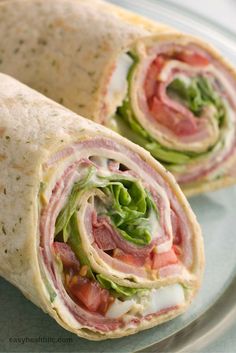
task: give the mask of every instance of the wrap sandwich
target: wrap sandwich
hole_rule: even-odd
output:
[[[14,0],[0,3],[0,71],[11,75],[80,114],[112,129],[148,150],[152,155],[174,174],[186,195],[190,195],[235,183],[235,114],[236,106],[235,93],[236,80],[235,70],[222,56],[209,45],[200,40],[177,31],[164,25],[160,25],[110,4],[97,0],[90,1],[78,0],[45,1],[41,0]]]
[[[19,288],[27,298],[47,312],[64,328],[82,337],[98,340],[129,335],[156,325],[175,317],[186,310],[198,290],[201,280],[204,264],[203,244],[199,225],[185,197],[171,174],[165,169],[143,149],[108,129],[79,116],[8,76],[0,74],[0,242],[1,246],[0,265],[0,275]]]

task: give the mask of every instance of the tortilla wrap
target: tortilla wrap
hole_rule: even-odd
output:
[[[0,4],[0,71],[9,74],[79,114],[107,126],[145,148],[158,160],[173,173],[186,195],[190,196],[197,193],[216,189],[235,183],[235,137],[235,69],[210,45],[194,37],[181,33],[174,29],[147,19],[100,0],[90,2],[82,0],[75,1],[71,0],[50,1],[36,0],[11,0]]]
[[[0,186],[0,242],[1,246],[0,275],[20,289],[26,297],[53,317],[64,328],[82,337],[97,340],[125,336],[151,327],[173,318],[186,310],[199,288],[204,266],[203,243],[200,228],[188,203],[172,175],[168,172],[143,149],[112,131],[79,116],[8,76],[0,73],[0,161],[1,165]]]

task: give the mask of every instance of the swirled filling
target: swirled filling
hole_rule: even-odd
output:
[[[124,85],[120,85],[123,95],[115,115],[110,120],[110,127],[147,149],[155,158],[163,163],[176,177],[181,184],[195,182],[204,178],[210,180],[220,177],[226,170],[232,158],[235,147],[235,111],[236,105],[232,80],[229,74],[219,63],[203,50],[192,44],[184,46],[166,43],[156,47],[147,48],[145,53],[140,54],[138,50],[121,56],[120,61],[127,64],[128,60],[124,60],[128,55],[130,62],[127,78],[126,91]]]
[[[44,264],[45,277],[50,278],[48,286],[52,301],[63,300],[81,324],[90,327],[94,325],[100,331],[115,329],[128,323],[132,324],[150,316],[164,314],[172,310],[181,308],[188,299],[188,282],[194,278],[191,274],[193,259],[190,227],[183,211],[165,181],[137,155],[125,148],[109,140],[103,139],[91,139],[60,152],[53,157],[45,167],[45,179],[41,192],[42,205],[41,218],[41,245]],[[160,286],[152,288],[151,284],[160,279]],[[170,278],[170,284],[165,285],[166,277]]]

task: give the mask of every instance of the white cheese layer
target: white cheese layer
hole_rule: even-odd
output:
[[[120,317],[127,313],[133,306],[135,303],[136,302],[132,299],[133,300],[127,300],[123,302],[116,298],[113,304],[111,305],[106,314],[106,317],[111,318],[115,318]]]
[[[183,286],[179,284],[173,284],[167,286],[149,290],[145,292],[141,292],[139,296],[138,293],[133,299],[127,300],[123,302],[117,299],[115,301],[110,307],[106,314],[106,317],[113,318],[118,318],[124,316],[125,320],[125,314],[138,314],[144,316],[160,312],[161,310],[165,310],[172,307],[184,305],[185,301],[185,296]]]
[[[112,74],[110,82],[108,89],[108,97],[111,101],[115,100],[119,102],[118,107],[122,102],[127,92],[127,78],[129,70],[133,62],[132,58],[128,55],[129,54],[124,53],[122,54],[121,54],[117,61],[115,69]]]
[[[144,317],[146,315],[155,313],[168,308],[183,304],[185,301],[184,289],[183,288],[180,284],[175,284],[164,287],[163,287],[156,289],[152,289],[150,292],[149,302],[148,304],[144,309],[143,313]]]
[[[122,53],[117,60],[115,68],[113,72],[108,86],[107,93],[105,99],[107,110],[107,115],[110,116],[114,114],[118,107],[122,105],[123,101],[126,97],[128,89],[128,83],[127,78],[129,70],[133,62],[132,58],[126,53]]]

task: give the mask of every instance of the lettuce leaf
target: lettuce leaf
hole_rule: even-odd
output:
[[[48,292],[51,304],[52,303],[53,303],[55,299],[57,296],[56,292],[54,290],[49,281],[46,277],[45,274],[43,277],[45,286]]]
[[[79,259],[81,266],[85,265],[88,267],[87,276],[88,277],[95,280],[95,276],[93,272],[88,258],[84,250],[83,249],[81,238],[79,232],[77,220],[77,212],[74,212],[72,216],[70,218],[68,225],[68,230],[69,234],[68,243],[78,259]]]
[[[105,276],[101,274],[97,274],[96,277],[97,281],[101,284],[102,287],[111,291],[118,297],[126,298],[127,297],[131,297],[141,290],[141,289],[126,287],[119,285],[114,282]]]
[[[134,181],[122,180],[122,182],[117,181],[115,182],[110,182],[103,190],[106,195],[112,200],[112,204],[110,208],[107,212],[107,214],[110,218],[113,224],[117,229],[123,238],[138,245],[144,245],[149,244],[152,238],[151,231],[152,223],[150,218],[154,211],[158,218],[156,207],[151,197],[143,187],[140,181]]]
[[[128,241],[140,245],[145,245],[149,244],[152,238],[152,234],[153,218],[151,219],[154,211],[158,220],[158,216],[156,206],[153,201],[151,196],[143,187],[140,181],[137,181],[133,178],[120,178],[120,175],[114,175],[110,177],[98,177],[94,178],[94,168],[91,167],[85,177],[76,183],[73,187],[70,195],[66,204],[57,217],[55,229],[55,234],[60,240],[67,242],[72,231],[71,228],[75,228],[75,221],[73,221],[73,216],[77,209],[79,197],[86,191],[91,188],[98,188],[107,196],[108,200],[107,205],[102,206],[102,212],[110,218],[113,225],[118,231],[120,235]]]
[[[202,76],[199,76],[192,79],[189,85],[179,78],[174,79],[167,88],[167,94],[174,99],[176,98],[182,102],[192,113],[199,117],[206,106],[212,105],[216,108],[216,112],[215,117],[218,121],[220,126],[222,124],[225,114],[225,109],[222,101],[218,94],[215,92],[210,80]]]
[[[94,167],[90,167],[87,173],[84,178],[83,178],[76,183],[75,183],[73,187],[70,195],[68,201],[63,209],[62,209],[57,218],[55,228],[55,235],[56,235],[62,231],[63,233],[63,237],[65,243],[68,239],[69,235],[68,226],[69,221],[72,215],[75,211],[77,206],[77,201],[80,194],[80,190],[82,190],[90,183],[91,179],[95,172],[96,168]]]
[[[165,163],[170,164],[184,164],[188,162],[191,158],[191,154],[184,153],[172,150],[164,147],[150,136],[146,130],[140,125],[134,116],[129,99],[126,99],[121,107],[118,108],[117,112],[118,116],[122,117],[123,121],[128,123],[131,129],[138,135],[142,137],[142,139],[137,137],[133,136],[132,140],[140,145],[150,152],[155,158]],[[123,134],[125,134],[125,137],[130,138],[128,133],[128,129],[123,129]]]

